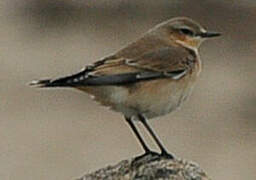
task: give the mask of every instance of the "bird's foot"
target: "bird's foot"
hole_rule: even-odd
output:
[[[166,151],[162,151],[160,155],[160,157],[162,157],[166,159],[175,159],[174,155],[171,154]]]
[[[134,158],[132,161],[132,166],[140,166],[138,165],[142,164],[146,162],[150,162],[158,159],[175,159],[175,156],[171,154],[166,151],[162,151],[160,154],[156,152],[152,151],[148,151],[143,154]]]
[[[148,160],[152,161],[158,159],[161,155],[159,153],[152,151],[148,151],[143,154],[134,158],[132,161],[131,165],[134,166],[139,166],[139,165],[144,163],[146,161],[150,161]]]

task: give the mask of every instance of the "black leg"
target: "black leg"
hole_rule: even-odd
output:
[[[129,118],[125,117],[126,120],[136,136],[139,141],[145,152],[146,155],[148,153],[151,152],[147,145],[146,144],[141,136],[133,123],[131,118]]]
[[[132,119],[131,118],[127,118],[125,117],[126,120],[136,136],[144,150],[145,151],[144,154],[143,154],[139,156],[135,157],[132,163],[132,165],[136,165],[140,164],[140,160],[144,160],[143,159],[148,157],[148,156],[152,158],[152,157],[159,158],[159,154],[150,150],[139,133],[137,129],[133,123]]]
[[[147,123],[147,122],[146,118],[142,115],[138,115],[138,117],[139,119],[148,131],[152,137],[153,138],[160,149],[161,151],[161,156],[164,156],[172,159],[174,158],[173,155],[169,154],[164,147],[158,138],[155,134],[152,129]]]

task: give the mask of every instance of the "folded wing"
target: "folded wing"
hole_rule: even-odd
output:
[[[143,81],[147,81],[155,79],[164,78],[168,78],[173,80],[177,80],[181,78],[186,75],[190,71],[190,67],[186,61],[191,60],[191,55],[188,51],[178,48],[170,47],[166,47],[143,55],[139,57],[133,59],[129,59],[122,57],[110,56],[90,66],[88,66],[83,70],[76,74],[52,80],[50,79],[35,81],[32,82],[31,85],[36,85],[40,87],[71,87],[90,86],[113,85],[121,85]]]

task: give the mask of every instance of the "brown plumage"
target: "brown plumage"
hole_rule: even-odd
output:
[[[142,145],[146,153],[151,152],[138,133],[131,120],[139,119],[149,131],[162,151],[162,155],[168,154],[146,123],[145,119],[164,115],[176,109],[188,96],[201,70],[201,63],[198,52],[198,48],[203,40],[210,37],[218,36],[220,33],[211,33],[206,31],[202,26],[190,19],[186,18],[175,18],[157,25],[146,33],[140,38],[114,54],[94,63],[78,73],[70,76],[67,76],[53,80],[32,81],[32,85],[37,85],[41,87],[72,87],[81,90],[94,96],[95,100],[106,106],[110,106],[113,110],[123,113]]]

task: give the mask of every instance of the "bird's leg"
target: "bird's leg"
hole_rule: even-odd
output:
[[[151,151],[148,147],[139,133],[137,129],[133,123],[132,119],[130,118],[125,117],[126,120],[136,136],[144,150],[145,153],[144,154],[140,156],[135,158],[135,161],[142,158],[143,157],[149,155],[149,154],[154,155],[159,155],[155,152]]]
[[[150,150],[139,133],[137,129],[133,123],[131,118],[129,118],[125,117],[126,120],[136,136],[139,141],[145,152],[145,154],[149,153],[150,151]]]
[[[155,134],[151,127],[147,124],[147,119],[142,115],[138,115],[138,117],[139,119],[148,131],[156,143],[160,149],[161,150],[161,154],[160,155],[164,157],[171,158],[169,159],[174,159],[174,156],[173,155],[168,153],[158,138]]]

